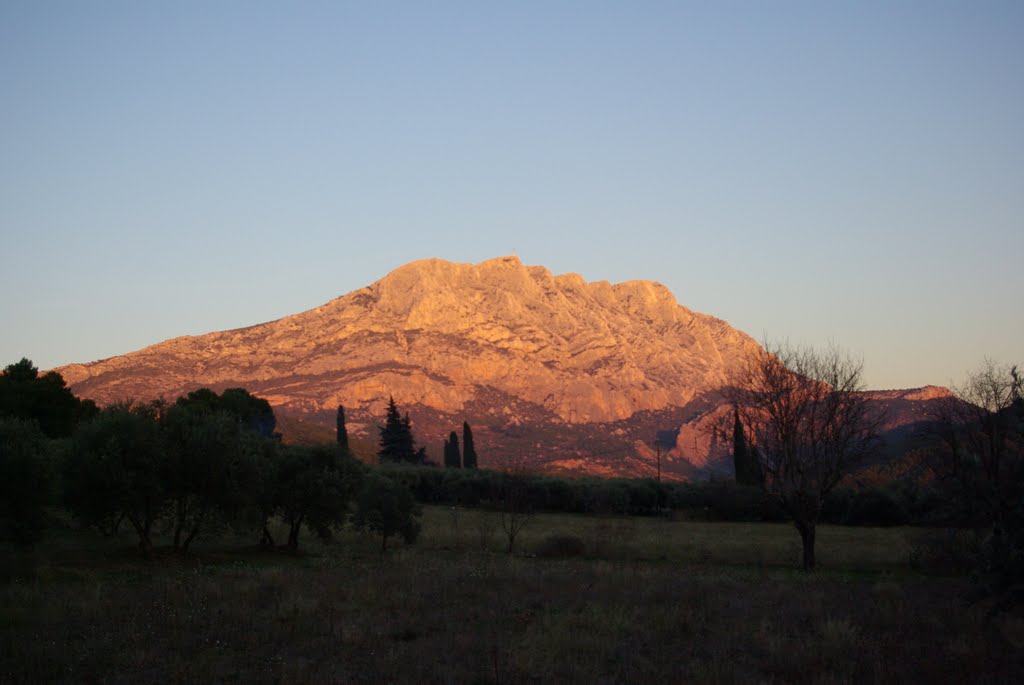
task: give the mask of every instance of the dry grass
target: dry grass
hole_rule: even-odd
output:
[[[714,683],[1011,682],[1024,668],[1020,655],[984,617],[984,608],[964,604],[964,580],[917,575],[908,565],[908,546],[901,530],[827,529],[820,534],[823,570],[810,576],[796,571],[796,533],[787,526],[536,516],[516,543],[523,555],[504,555],[500,526],[480,548],[488,513],[428,508],[420,544],[379,555],[375,539],[345,532],[329,545],[310,542],[304,555],[290,555],[209,544],[187,560],[137,561],[127,539],[54,541],[38,553],[36,578],[0,585],[0,682],[167,683],[600,683],[685,682]],[[554,536],[581,540],[569,556],[531,556]]]

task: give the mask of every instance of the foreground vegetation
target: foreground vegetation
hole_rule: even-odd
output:
[[[789,524],[716,523],[619,516],[534,515],[523,526],[514,554],[506,554],[500,512],[435,506],[425,508],[419,542],[380,553],[378,537],[346,528],[330,542],[312,541],[303,552],[269,551],[229,532],[197,541],[191,554],[171,553],[171,538],[155,537],[154,560],[138,557],[133,536],[126,532],[109,537],[58,529],[21,561],[20,578],[0,586],[0,681],[15,683],[70,682],[404,683],[669,682],[1011,682],[1024,668],[1024,620],[1018,615],[987,616],[988,605],[969,603],[970,582],[921,563],[938,533],[906,528],[822,527],[819,533],[819,571],[810,575],[793,570],[802,552]],[[283,522],[274,521],[276,535],[288,530]]]

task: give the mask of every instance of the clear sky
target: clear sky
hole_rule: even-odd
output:
[[[189,2],[0,0],[0,364],[28,356],[42,368],[109,357],[175,336],[239,327],[297,313],[374,281],[405,262],[430,256],[472,263],[505,254],[592,280],[657,279],[687,307],[723,318],[749,334],[817,345],[833,341],[864,357],[870,387],[908,387],[957,381],[984,358],[1024,362],[1024,3],[980,1],[516,2]]]

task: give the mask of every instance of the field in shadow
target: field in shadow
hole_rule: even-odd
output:
[[[378,554],[378,540],[347,530],[328,543],[311,542],[301,555],[262,550],[227,533],[206,540],[187,558],[160,552],[152,562],[138,560],[129,537],[95,538],[78,532],[52,535],[23,566],[29,576],[0,585],[0,682],[165,683],[607,683],[682,682],[715,683],[1012,682],[1024,669],[1024,623],[1019,616],[986,617],[987,606],[967,602],[970,583],[964,578],[925,573],[910,564],[927,532],[901,528],[822,528],[819,533],[820,571],[808,575],[796,570],[800,553],[797,532],[787,525],[713,523],[644,518],[540,515],[529,518],[510,555],[498,513],[428,506],[419,543]]]

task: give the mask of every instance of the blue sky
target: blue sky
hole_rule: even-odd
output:
[[[473,262],[516,252],[524,262],[597,280],[651,279],[665,283],[685,306],[717,316],[751,334],[816,345],[833,341],[864,357],[870,387],[909,387],[958,380],[985,357],[1024,362],[1024,39],[1024,3],[1016,2],[238,2],[0,2],[0,238],[2,242],[0,363],[31,357],[41,368],[113,356],[175,336],[250,325],[307,309],[372,282],[408,260],[431,257]]]

